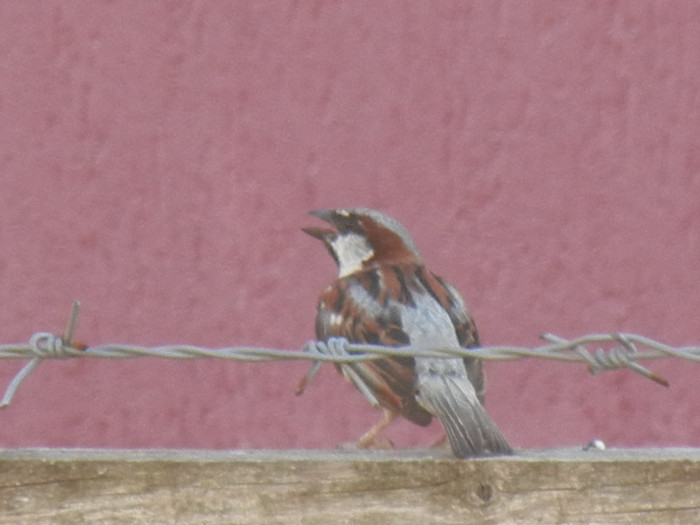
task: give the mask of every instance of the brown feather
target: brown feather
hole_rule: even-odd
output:
[[[363,307],[349,297],[347,288],[352,285],[356,286],[370,278],[363,272],[336,281],[322,293],[319,303],[316,330],[317,339],[324,340],[333,337],[343,337],[354,343],[380,344],[387,346],[404,346],[409,344],[408,336],[395,324],[381,318],[377,319],[367,314]],[[427,426],[433,417],[416,402],[414,390],[415,379],[413,358],[396,357],[363,362],[359,365],[371,379],[372,390],[382,406],[405,417],[418,425]]]
[[[421,287],[428,291],[447,311],[453,323],[458,340],[463,347],[476,346],[479,340],[476,327],[464,308],[462,300],[451,287],[420,264],[408,263],[388,267],[375,265],[374,267],[337,280],[323,292],[320,299],[316,330],[317,339],[324,340],[333,337],[344,337],[350,342],[396,346],[405,346],[410,344],[409,338],[397,324],[383,316],[377,317],[370,314],[349,295],[349,286],[360,286],[383,307],[390,301],[410,304],[412,293],[420,292]],[[431,415],[416,402],[414,362],[412,358],[389,358],[365,362],[360,365],[371,378],[374,392],[382,406],[399,413],[416,424],[424,426],[430,423]],[[468,375],[482,403],[484,390],[484,374],[482,360],[464,359]],[[399,279],[399,275],[404,276],[402,283]],[[378,284],[383,279],[384,287]]]
[[[324,341],[332,337],[345,337],[349,342],[401,346],[411,345],[411,337],[428,346],[433,339],[438,343],[470,348],[480,345],[477,329],[461,297],[451,285],[425,268],[414,242],[403,226],[380,212],[364,209],[318,210],[312,213],[337,229],[308,228],[303,231],[323,242],[338,264],[341,277],[324,290],[320,298],[316,323],[317,338]],[[458,457],[496,453],[511,453],[509,445],[483,408],[485,380],[482,360],[474,358],[464,358],[465,371],[458,359],[445,360],[426,358],[393,357],[352,364],[353,368],[384,408],[393,414],[400,414],[418,425],[428,425],[434,414],[440,418],[446,429],[453,450]],[[372,436],[391,420],[386,418],[367,434]],[[450,323],[455,333],[449,333]]]

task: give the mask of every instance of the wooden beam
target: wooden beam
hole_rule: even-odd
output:
[[[700,519],[700,449],[572,450],[520,451],[512,457],[456,461],[443,451],[256,451],[90,450],[22,449],[0,451],[0,524],[95,523],[303,524],[366,523],[397,524],[427,523],[450,524],[480,523],[495,524],[543,523],[624,524],[698,523]]]

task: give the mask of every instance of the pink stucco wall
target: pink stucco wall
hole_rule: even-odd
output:
[[[316,293],[334,277],[334,265],[321,246],[298,230],[312,222],[308,209],[352,205],[380,208],[405,222],[432,267],[455,284],[471,306],[486,344],[536,345],[543,331],[569,336],[614,330],[638,332],[674,345],[700,344],[700,4],[692,0],[664,3],[643,0],[576,2],[106,2],[5,2],[0,7],[0,343],[25,342],[35,330],[62,331],[74,297],[84,304],[77,338],[90,343],[254,345],[296,349],[312,338]],[[324,369],[302,398],[293,397],[294,385],[308,365],[142,360],[120,361],[81,360],[43,363],[0,417],[0,446],[273,448],[328,447],[354,439],[379,416],[330,368]],[[628,371],[589,376],[584,367],[525,361],[489,365],[489,410],[515,447],[547,447],[580,444],[599,437],[611,445],[700,445],[700,365],[664,360],[649,365],[673,384],[667,390]],[[398,423],[388,434],[399,445],[426,444],[438,431]],[[22,363],[1,361],[0,386],[5,387]]]

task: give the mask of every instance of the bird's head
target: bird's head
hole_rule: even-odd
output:
[[[403,262],[419,262],[421,258],[413,241],[405,228],[396,220],[378,211],[360,208],[337,209],[312,211],[311,214],[330,224],[333,228],[308,227],[301,229],[306,233],[322,241],[338,265],[340,278],[346,276],[376,264]]]

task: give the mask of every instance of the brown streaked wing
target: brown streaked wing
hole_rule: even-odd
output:
[[[316,323],[316,335],[319,340],[325,340],[331,337],[343,337],[351,342],[383,345],[388,346],[403,346],[409,344],[409,338],[397,325],[380,321],[369,316],[362,309],[346,292],[348,284],[347,280],[341,279],[325,290],[320,298]],[[405,417],[418,425],[427,426],[433,417],[418,404],[415,398],[414,358],[395,357],[358,363],[357,369],[382,406]]]

